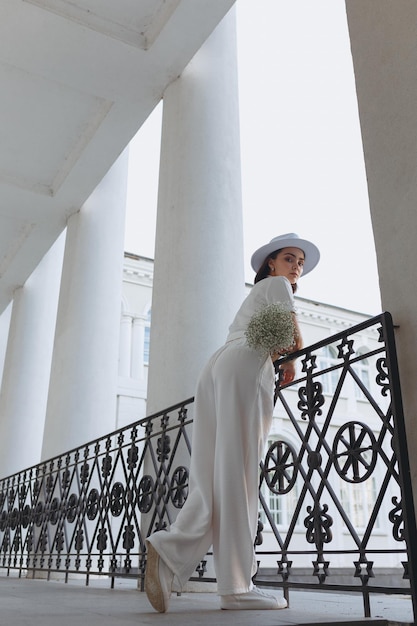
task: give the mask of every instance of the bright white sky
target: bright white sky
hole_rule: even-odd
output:
[[[242,173],[246,282],[254,281],[249,259],[253,250],[279,234],[293,231],[319,245],[322,256],[317,269],[301,280],[298,294],[303,297],[373,315],[381,311],[375,252],[370,217],[354,80],[344,0],[237,0]],[[160,138],[161,106],[159,106],[139,132],[131,145],[127,222],[125,250],[153,258],[154,249]],[[139,227],[134,223],[137,215],[141,218]],[[147,224],[142,221],[146,212]]]

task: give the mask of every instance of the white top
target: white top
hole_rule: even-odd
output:
[[[250,320],[254,314],[267,305],[279,302],[290,305],[290,310],[295,311],[295,305],[293,293],[291,285],[287,278],[280,276],[269,276],[255,284],[242,304],[229,328],[228,341],[244,336],[246,330]]]

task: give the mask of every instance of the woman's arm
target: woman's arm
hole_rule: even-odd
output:
[[[284,363],[280,366],[281,374],[281,384],[287,384],[293,381],[296,373],[295,366],[295,360],[289,360]],[[292,352],[300,350],[303,346],[303,342],[302,337],[297,318],[294,312],[292,314],[294,326],[294,343],[292,347],[286,352]]]
[[[292,315],[294,326],[295,331],[294,332],[294,345],[292,350],[290,351],[297,351],[303,348],[303,342],[301,333],[297,317],[295,312],[293,312]]]

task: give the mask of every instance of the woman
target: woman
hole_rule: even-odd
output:
[[[257,527],[259,466],[272,420],[275,375],[272,355],[261,355],[248,345],[245,332],[252,317],[259,309],[273,303],[283,303],[293,311],[294,344],[285,351],[301,349],[302,343],[296,318],[293,295],[300,275],[309,273],[317,264],[321,255],[315,245],[293,233],[276,237],[253,254],[251,264],[256,273],[255,284],[241,306],[230,328],[226,343],[213,355],[201,374],[196,390],[189,495],[175,522],[168,531],[158,531],[147,539],[148,557],[145,579],[145,589],[151,604],[159,612],[167,611],[173,582],[182,589],[212,545],[221,609],[279,609],[288,606],[284,599],[254,587],[252,579],[257,569],[254,546]],[[282,367],[282,383],[290,383],[295,377],[294,361],[287,361]]]

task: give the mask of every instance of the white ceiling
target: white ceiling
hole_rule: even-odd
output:
[[[236,0],[0,0],[0,312],[7,306],[16,287],[22,285],[65,226],[68,216],[79,209],[159,101],[167,85],[178,75]]]

